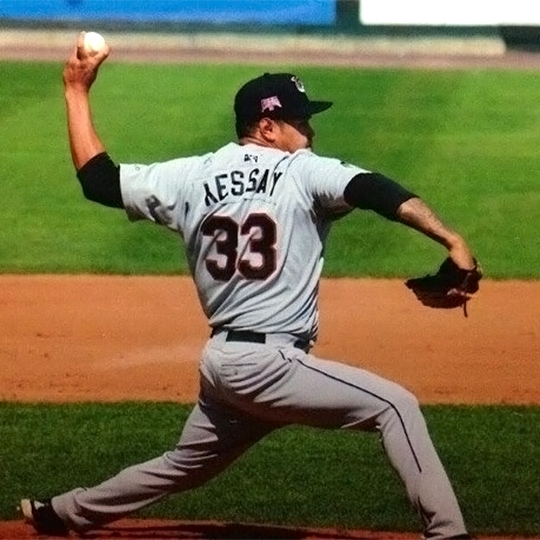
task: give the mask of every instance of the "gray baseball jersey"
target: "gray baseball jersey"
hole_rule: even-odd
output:
[[[231,142],[214,153],[147,166],[139,165],[121,166],[122,194],[129,216],[133,219],[150,219],[182,234],[185,241],[189,262],[203,309],[212,327],[238,328],[267,333],[288,333],[307,339],[315,339],[318,327],[317,295],[324,254],[324,242],[332,220],[350,210],[343,199],[344,188],[353,176],[366,171],[330,158],[320,157],[305,149],[292,154],[251,144],[243,146]]]
[[[365,370],[314,356],[304,343],[315,338],[318,330],[317,295],[324,254],[324,242],[331,222],[351,209],[343,202],[344,189],[352,177],[364,170],[304,150],[292,153],[251,145],[229,144],[214,153],[151,165],[121,165],[121,181],[123,201],[131,219],[150,219],[182,234],[202,306],[214,330],[202,353],[199,366],[201,387],[199,399],[183,428],[178,445],[164,455],[126,469],[93,488],[78,488],[51,499],[55,512],[74,530],[82,531],[107,523],[169,495],[200,486],[221,472],[255,443],[278,427],[294,423],[323,428],[340,428],[379,432],[390,461],[404,483],[409,500],[422,519],[425,538],[445,540],[467,534],[454,492],[432,443],[415,396],[400,386]]]

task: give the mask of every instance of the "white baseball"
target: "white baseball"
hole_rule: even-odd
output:
[[[84,47],[86,51],[89,55],[93,56],[97,54],[103,50],[106,46],[105,41],[102,35],[96,32],[86,32],[84,38]]]

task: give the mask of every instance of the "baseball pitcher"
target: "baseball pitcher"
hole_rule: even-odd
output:
[[[198,487],[222,472],[256,442],[279,427],[293,424],[378,433],[390,461],[404,484],[409,500],[419,516],[424,539],[470,539],[452,487],[431,440],[416,397],[400,386],[365,370],[315,356],[311,351],[319,333],[318,292],[326,240],[332,222],[356,209],[372,210],[388,219],[413,228],[442,245],[447,251],[445,294],[450,306],[463,305],[477,289],[481,273],[464,238],[443,224],[418,196],[381,174],[333,158],[317,156],[312,150],[314,132],[309,119],[331,107],[331,102],[310,100],[301,79],[290,73],[267,73],[251,80],[241,87],[233,100],[238,140],[203,155],[176,158],[159,164],[114,164],[93,125],[88,95],[99,68],[110,52],[107,48],[92,57],[85,52],[82,34],[63,71],[71,156],[86,198],[101,204],[125,210],[130,220],[149,220],[181,235],[200,301],[209,323],[209,338],[200,357],[200,394],[175,448],[150,461],[129,467],[95,487],[74,489],[46,500],[25,499],[19,504],[26,519],[39,533],[60,535],[97,528],[172,494]]]

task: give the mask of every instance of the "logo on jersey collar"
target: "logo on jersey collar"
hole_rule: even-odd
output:
[[[261,102],[261,112],[272,111],[277,107],[282,108],[281,102],[277,96],[270,96],[272,97],[262,99]]]

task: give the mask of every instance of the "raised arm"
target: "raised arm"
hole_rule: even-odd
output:
[[[72,159],[77,175],[86,198],[93,201],[110,207],[123,208],[123,203],[121,193],[119,168],[112,161],[106,152],[105,147],[95,129],[90,105],[89,96],[90,89],[96,78],[99,67],[108,56],[110,51],[108,45],[100,52],[94,55],[89,55],[84,48],[84,38],[85,32],[81,32],[78,37],[77,43],[70,57],[66,63],[63,74],[69,141]]]
[[[73,164],[78,172],[90,159],[101,153],[105,152],[105,148],[94,127],[89,98],[89,91],[96,78],[99,67],[109,54],[109,46],[102,51],[91,57],[84,49],[84,36],[85,32],[81,32],[78,37],[77,43],[64,67],[63,75],[69,140]]]

